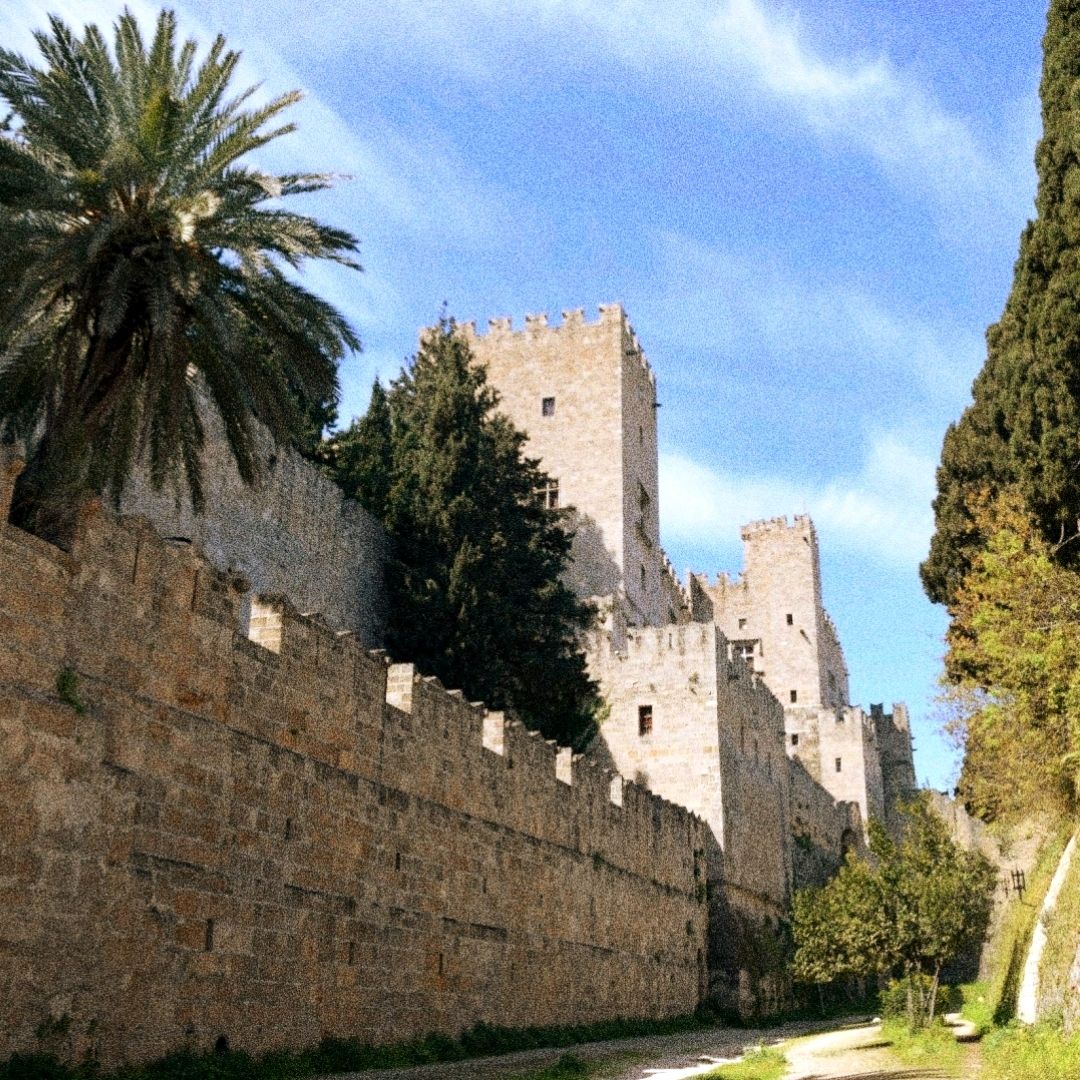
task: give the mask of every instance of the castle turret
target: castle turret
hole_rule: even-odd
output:
[[[743,527],[744,572],[737,580],[721,574],[713,585],[702,577],[695,577],[693,592],[711,602],[712,616],[739,653],[756,669],[784,706],[840,708],[848,704],[848,673],[835,628],[822,603],[818,541],[811,518],[802,514],[790,525],[786,517],[754,522]]]

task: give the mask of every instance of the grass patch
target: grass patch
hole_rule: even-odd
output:
[[[197,1053],[183,1049],[157,1061],[104,1075],[93,1060],[73,1067],[63,1064],[52,1054],[16,1055],[0,1065],[0,1080],[225,1080],[301,1080],[318,1075],[457,1061],[530,1049],[569,1047],[589,1042],[680,1033],[716,1027],[713,1018],[695,1015],[657,1021],[621,1019],[586,1025],[512,1028],[478,1024],[457,1039],[435,1034],[412,1042],[387,1046],[373,1046],[356,1039],[326,1039],[316,1047],[299,1051],[277,1051],[257,1058],[241,1051]],[[574,1074],[565,1073],[566,1080],[572,1080]],[[563,1074],[555,1074],[555,1080],[563,1080]]]
[[[983,981],[966,984],[959,987],[962,1001],[960,1009],[960,1015],[974,1025],[978,1035],[983,1035],[993,1027],[994,1021],[995,1006],[992,1000],[988,984]]]
[[[1040,1025],[1030,1028],[1013,1024],[990,1033],[983,1041],[983,1067],[979,1080],[1073,1080],[1080,1075],[1080,1033],[1068,1039],[1060,1029],[1049,1025]]]
[[[739,1062],[721,1066],[702,1075],[701,1080],[780,1080],[787,1066],[786,1058],[780,1049],[773,1047],[761,1047],[751,1051]]]
[[[986,954],[989,976],[986,986],[986,995],[996,1024],[1004,1024],[1013,1018],[1019,985],[1036,918],[1072,829],[1072,825],[1061,823],[1042,847],[1028,881],[1028,886],[1023,900],[1010,900],[993,934]]]
[[[882,1037],[889,1042],[891,1051],[905,1064],[913,1068],[933,1067],[954,1076],[960,1076],[964,1056],[963,1049],[957,1042],[951,1030],[940,1020],[936,1020],[928,1027],[916,1032],[911,1032],[904,1021],[896,1019],[883,1024]]]
[[[1075,853],[1056,905],[1046,921],[1047,940],[1040,967],[1039,982],[1040,1015],[1060,1015],[1064,1008],[1069,974],[1077,950],[1077,929],[1080,925],[1080,856]]]

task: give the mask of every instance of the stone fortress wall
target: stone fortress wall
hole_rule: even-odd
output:
[[[5,821],[0,900],[0,1058],[42,1048],[35,1031],[52,1024],[54,1048],[71,1061],[91,1052],[106,1066],[158,1056],[182,1046],[260,1051],[337,1036],[394,1042],[436,1030],[453,1033],[479,1021],[511,1025],[576,1023],[621,1015],[673,1015],[693,1011],[705,987],[706,908],[701,881],[707,830],[696,816],[450,692],[277,599],[259,599],[248,624],[243,582],[212,567],[195,545],[164,540],[143,520],[113,518],[90,506],[69,555],[7,525],[0,527],[0,813]],[[0,520],[5,519],[15,468],[7,458],[0,465]]]
[[[380,523],[359,504],[343,496],[337,485],[292,449],[275,446],[267,430],[257,426],[257,457],[263,471],[260,481],[251,488],[240,477],[226,443],[220,415],[209,406],[202,415],[207,437],[203,460],[206,508],[201,515],[193,514],[186,490],[154,490],[145,475],[137,475],[122,501],[122,513],[147,517],[163,534],[197,542],[216,568],[242,576],[257,593],[286,594],[301,611],[320,615],[332,626],[353,631],[361,643],[374,648],[382,642],[386,611],[383,570],[387,553],[387,537]]]

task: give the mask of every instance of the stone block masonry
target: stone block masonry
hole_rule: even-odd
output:
[[[262,474],[254,486],[247,485],[238,475],[218,413],[208,405],[203,414],[206,437],[203,462],[206,508],[200,516],[193,513],[185,490],[154,490],[145,474],[137,474],[122,500],[123,513],[148,517],[163,536],[181,537],[199,543],[212,563],[219,569],[239,574],[258,593],[286,594],[301,611],[321,614],[332,626],[353,631],[364,646],[381,646],[386,613],[383,572],[389,544],[381,524],[356,502],[348,499],[317,467],[286,446],[276,446],[266,429],[256,425],[256,455]]]
[[[275,599],[260,610],[262,646],[239,629],[244,598],[235,580],[211,566],[194,545],[164,541],[140,520],[116,520],[91,507],[84,514],[70,555],[6,525],[0,527],[0,821],[0,1057],[43,1048],[37,1032],[51,1027],[50,1047],[73,1061],[90,1051],[106,1066],[154,1058],[186,1044],[202,1051],[220,1042],[255,1053],[345,1035],[385,1043],[439,1030],[452,1035],[479,1021],[510,1025],[578,1023],[622,1015],[667,1016],[693,1011],[702,992],[707,916],[697,875],[706,832],[699,818],[451,693]]]

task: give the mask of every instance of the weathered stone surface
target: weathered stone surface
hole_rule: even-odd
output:
[[[0,532],[0,935],[0,1055],[49,1048],[71,1059],[93,1050],[105,1064],[152,1058],[185,1044],[208,1049],[221,1037],[250,1052],[315,1043],[328,1034],[392,1042],[435,1030],[454,1033],[478,1021],[514,1025],[580,1022],[619,1015],[671,1015],[695,1008],[703,982],[706,914],[694,872],[706,831],[694,815],[628,783],[579,758],[557,770],[557,748],[420,677],[376,657],[280,600],[278,652],[255,643],[239,630],[243,595],[189,545],[162,542],[147,524],[86,513],[70,556],[5,525]]]

